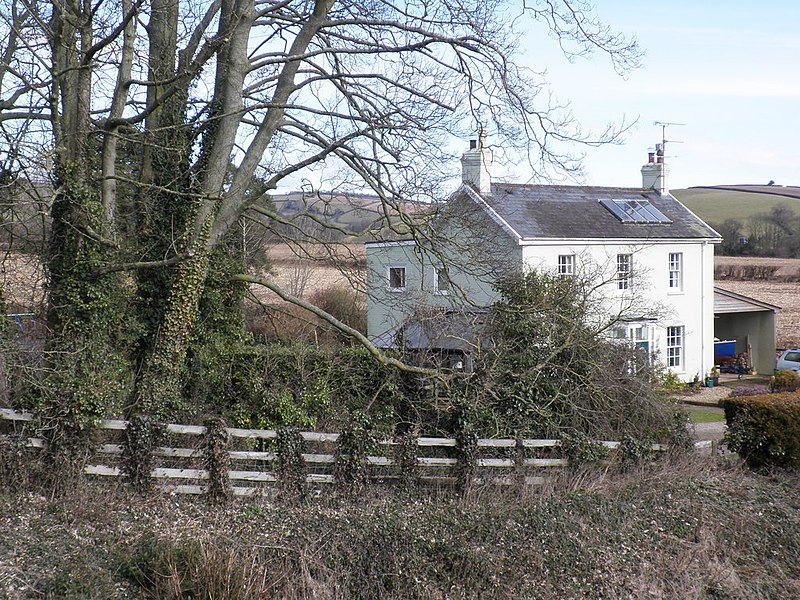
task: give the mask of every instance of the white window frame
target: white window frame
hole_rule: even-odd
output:
[[[666,364],[667,368],[682,371],[685,367],[685,326],[668,326],[666,329]]]
[[[668,284],[670,292],[679,292],[683,291],[683,252],[676,252],[674,253],[669,253],[668,259],[669,273],[669,279]]]
[[[575,254],[570,254],[568,255],[559,255],[557,267],[558,275],[561,278],[572,278],[575,274]]]
[[[618,290],[627,290],[631,289],[631,284],[633,269],[633,255],[629,253],[617,254],[616,266],[617,264],[616,281]]]
[[[403,265],[393,265],[387,267],[387,289],[391,292],[402,292],[406,290],[407,283],[407,268]],[[402,271],[402,286],[398,287],[392,285],[392,272],[396,270]]]
[[[611,328],[611,338],[614,340],[627,343],[632,347],[645,352],[649,365],[655,350],[655,328],[651,322],[643,321],[624,321],[618,323]]]
[[[433,284],[432,288],[434,294],[441,295],[449,295],[451,288],[450,279],[446,267],[433,267]],[[441,283],[443,279],[447,282],[447,287],[441,287]]]

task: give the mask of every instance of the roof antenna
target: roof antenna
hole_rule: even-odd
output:
[[[683,126],[687,125],[683,123],[671,122],[654,121],[654,125],[662,127],[662,135],[661,152],[660,157],[657,157],[657,162],[666,163],[666,147],[667,143],[683,143],[683,141],[677,140],[666,140],[666,129],[670,126]],[[657,147],[657,155],[659,150]]]

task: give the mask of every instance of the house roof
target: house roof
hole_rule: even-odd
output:
[[[495,218],[503,223],[522,240],[547,238],[560,239],[703,239],[719,241],[720,235],[689,210],[671,195],[661,195],[652,190],[630,188],[493,183],[489,194],[476,194],[489,208]],[[601,200],[624,200],[648,202],[666,217],[670,223],[623,222],[602,204]]]

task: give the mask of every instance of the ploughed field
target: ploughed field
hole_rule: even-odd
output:
[[[777,336],[776,343],[779,348],[800,347],[800,259],[789,259],[750,257],[715,257],[715,285],[722,288],[781,307],[777,315]]]

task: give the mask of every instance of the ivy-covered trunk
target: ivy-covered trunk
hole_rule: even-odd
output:
[[[168,295],[161,325],[151,350],[145,359],[143,368],[137,384],[134,401],[128,409],[128,413],[145,414],[163,421],[176,413],[184,412],[183,387],[185,382],[187,349],[192,331],[197,322],[200,300],[202,296],[209,263],[209,254],[203,242],[201,250],[178,266]]]
[[[49,329],[44,376],[39,395],[43,429],[49,441],[50,456],[62,467],[78,473],[87,456],[92,432],[101,420],[122,407],[127,396],[131,372],[127,349],[127,333],[130,328],[128,298],[131,287],[123,274],[103,272],[103,268],[115,260],[118,249],[114,241],[115,223],[108,221],[99,186],[100,173],[98,153],[100,143],[91,118],[93,66],[84,59],[92,52],[94,37],[92,7],[85,3],[65,1],[53,3],[52,23],[48,32],[53,68],[50,109],[54,140],[54,170],[50,236],[47,254],[48,296],[47,321]]]
[[[8,372],[7,358],[10,352],[10,345],[8,339],[8,334],[7,307],[3,291],[3,286],[0,282],[0,405],[8,406],[10,398],[10,378]]]

